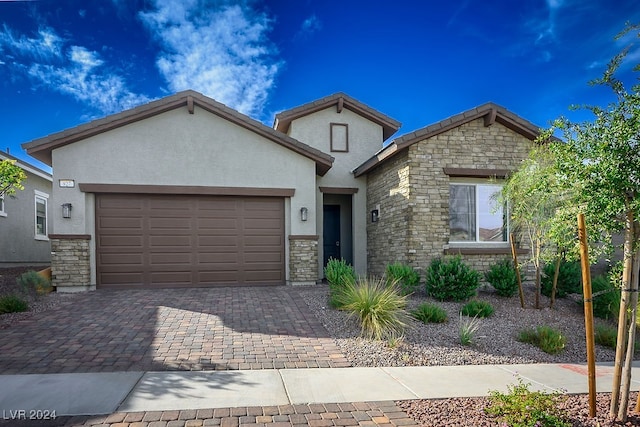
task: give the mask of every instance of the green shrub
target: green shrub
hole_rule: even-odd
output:
[[[579,262],[568,262],[562,261],[560,266],[557,284],[556,297],[558,298],[562,298],[569,294],[576,293],[582,293],[581,277],[582,277],[581,267]],[[553,279],[555,272],[555,262],[544,264],[541,280],[541,293],[550,298],[553,284]]]
[[[436,258],[431,263],[426,273],[426,290],[427,294],[438,300],[445,301],[462,301],[474,296],[479,285],[480,274],[463,263],[462,258],[458,255],[447,259]]]
[[[507,297],[514,296],[518,290],[518,278],[517,273],[512,261],[508,259],[505,259],[494,264],[484,273],[485,280],[495,288],[497,295]]]
[[[362,278],[355,282],[346,281],[340,299],[341,309],[348,312],[350,316],[356,316],[360,322],[362,336],[375,339],[391,338],[401,336],[408,323],[409,316],[405,310],[407,297],[399,294],[394,286],[387,286],[384,280],[371,278],[367,279]]]
[[[566,337],[556,330],[547,326],[540,326],[535,329],[527,329],[520,331],[518,338],[519,341],[535,345],[536,346],[546,353],[554,355],[563,350],[566,344]]]
[[[466,304],[461,308],[461,314],[471,317],[477,317],[484,318],[493,315],[494,309],[491,304],[485,301],[476,300],[472,300]]]
[[[621,297],[621,290],[612,282],[611,277],[604,275],[598,275],[592,281],[592,294],[596,296],[593,297],[593,313],[595,317],[606,319],[617,319],[619,314],[620,301]]]
[[[52,291],[52,286],[49,280],[41,275],[35,271],[31,270],[24,273],[17,278],[17,282],[19,286],[23,289],[23,291],[30,294],[34,293],[38,295],[43,295]]]
[[[471,345],[476,334],[480,327],[480,321],[478,317],[468,318],[470,317],[463,318],[462,312],[460,315],[459,332],[460,343],[465,346]]]
[[[335,308],[340,307],[340,303],[341,295],[346,285],[356,281],[356,275],[352,266],[343,259],[338,260],[330,257],[324,270],[325,276],[329,284],[329,302],[331,306]]]
[[[616,350],[617,340],[617,328],[613,326],[609,325],[601,324],[596,324],[594,332],[594,339],[596,344]],[[636,341],[634,343],[634,351],[640,351],[640,342]]]
[[[0,298],[0,314],[19,312],[23,312],[28,310],[28,305],[26,301],[15,295],[6,295],[1,297]]]
[[[599,325],[595,325],[594,336],[596,344],[616,350],[617,338],[617,328],[607,325],[597,324]]]
[[[507,393],[502,393],[498,391],[490,391],[489,403],[485,409],[485,413],[493,417],[497,417],[502,425],[514,427],[568,427],[572,424],[566,421],[567,415],[559,408],[565,397],[557,392],[549,393],[529,390],[530,384],[525,384],[520,377],[517,385],[507,385]]]
[[[424,323],[443,323],[447,322],[447,312],[442,308],[434,304],[422,303],[415,309],[411,311],[411,315],[416,319]]]
[[[411,266],[399,263],[395,263],[387,266],[385,275],[387,280],[388,285],[397,284],[398,287],[401,293],[407,295],[413,293],[418,289],[420,277],[419,273],[414,270]]]

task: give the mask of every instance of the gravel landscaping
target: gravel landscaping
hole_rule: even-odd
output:
[[[424,324],[413,319],[403,338],[394,342],[365,340],[360,337],[360,329],[357,321],[341,311],[328,307],[328,285],[294,289],[312,313],[320,320],[352,365],[365,367],[540,363],[583,363],[586,359],[586,347],[584,333],[584,315],[578,296],[558,300],[554,309],[548,309],[549,299],[541,297],[541,309],[535,309],[533,305],[534,297],[531,288],[525,292],[526,308],[522,310],[518,296],[508,298],[500,297],[488,289],[481,289],[476,298],[490,303],[495,310],[492,316],[480,320],[480,327],[471,346],[461,346],[459,338],[459,312],[464,303],[438,302],[419,292],[409,297],[407,309],[411,310],[424,302],[436,303],[447,312],[449,322],[438,324]],[[498,423],[483,413],[488,401],[484,398],[459,398],[455,399],[403,401],[395,403],[423,426],[494,426]],[[587,395],[567,396],[562,406],[568,415],[572,426],[620,426],[607,418],[610,394],[598,394],[598,419],[588,419]],[[522,328],[533,328],[543,325],[552,327],[562,332],[567,341],[565,349],[556,355],[550,355],[529,344],[519,342],[515,337]],[[39,298],[29,299],[29,312],[0,315],[0,328],[5,328],[19,320],[26,319],[42,311],[73,302],[74,295],[52,293]],[[15,278],[29,267],[0,270],[0,296],[16,291]],[[597,362],[614,361],[614,350],[596,346],[596,358]],[[625,425],[640,426],[640,418],[632,414]],[[636,397],[634,392],[631,397],[633,409]],[[608,323],[597,318],[596,323]]]
[[[533,363],[584,363],[586,359],[586,345],[583,307],[578,302],[581,296],[557,300],[553,309],[548,309],[549,299],[543,296],[540,301],[542,309],[534,309],[534,292],[527,288],[525,295],[526,309],[521,309],[519,297],[503,298],[488,289],[479,291],[477,299],[488,302],[496,309],[493,315],[481,321],[481,326],[473,344],[465,347],[460,344],[458,335],[459,323],[459,312],[464,303],[438,302],[421,293],[410,296],[408,303],[409,311],[423,302],[435,303],[447,311],[449,322],[442,324],[425,324],[412,320],[410,328],[401,341],[394,346],[384,341],[372,341],[359,338],[360,329],[356,319],[350,319],[346,313],[329,308],[327,304],[328,286],[301,289],[301,295],[311,310],[321,321],[336,341],[339,347],[354,366],[412,366]],[[438,400],[417,400],[396,402],[409,416],[424,426],[498,426],[498,422],[485,414],[484,409],[488,403],[487,398],[455,398]],[[608,418],[610,394],[602,393],[597,396],[597,418],[588,418],[588,395],[568,395],[561,406],[573,427],[600,427],[620,425],[640,426],[640,418],[630,411],[627,424],[616,423]],[[542,325],[550,326],[559,330],[566,336],[567,342],[565,349],[557,355],[550,355],[529,344],[519,342],[516,338],[519,330],[526,328],[534,328]],[[601,362],[615,360],[615,351],[596,345],[596,361]],[[635,406],[636,393],[632,393],[630,409]],[[595,323],[608,323],[599,318]]]

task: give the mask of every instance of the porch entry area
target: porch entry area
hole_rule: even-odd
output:
[[[352,194],[331,194],[323,193],[323,243],[322,247],[323,253],[323,268],[330,258],[343,258],[348,263],[353,265],[353,242],[352,219]]]

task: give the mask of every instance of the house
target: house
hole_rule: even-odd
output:
[[[422,268],[433,257],[455,250],[482,267],[509,249],[503,238],[507,230],[500,216],[479,208],[470,212],[471,198],[477,206],[488,203],[487,195],[498,184],[491,179],[503,177],[525,157],[537,132],[536,127],[495,104],[488,104],[439,123],[398,138],[382,149],[383,143],[398,131],[401,123],[341,92],[277,114],[272,129],[199,93],[186,91],[22,145],[29,154],[53,167],[56,184],[51,193],[56,205],[71,207],[71,211],[53,210],[51,231],[53,280],[59,291],[136,287],[183,287],[246,284],[260,285],[313,284],[323,277],[323,268],[329,257],[341,257],[352,263],[359,274],[380,274],[388,262],[403,261]],[[456,210],[450,219],[449,202],[451,195]]]
[[[22,183],[24,189],[16,191],[15,195],[7,196],[0,196],[0,251],[0,266],[6,267],[15,266],[31,266],[46,265],[50,264],[51,248],[48,233],[49,220],[51,213],[51,203],[50,198],[52,187],[52,175],[38,168],[7,153],[0,151],[0,161],[7,160],[15,161],[15,165],[21,168],[25,173],[27,177]]]

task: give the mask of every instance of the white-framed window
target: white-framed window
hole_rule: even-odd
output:
[[[0,194],[0,217],[6,217],[7,215],[6,211],[5,210],[5,198],[4,194]]]
[[[508,240],[508,222],[504,207],[499,205],[494,195],[502,190],[502,185],[497,183],[477,182],[456,182],[450,184],[450,243],[482,243],[493,244],[498,243],[505,244]]]
[[[42,240],[48,240],[48,218],[47,211],[48,199],[49,195],[34,189],[35,195],[35,239]]]

